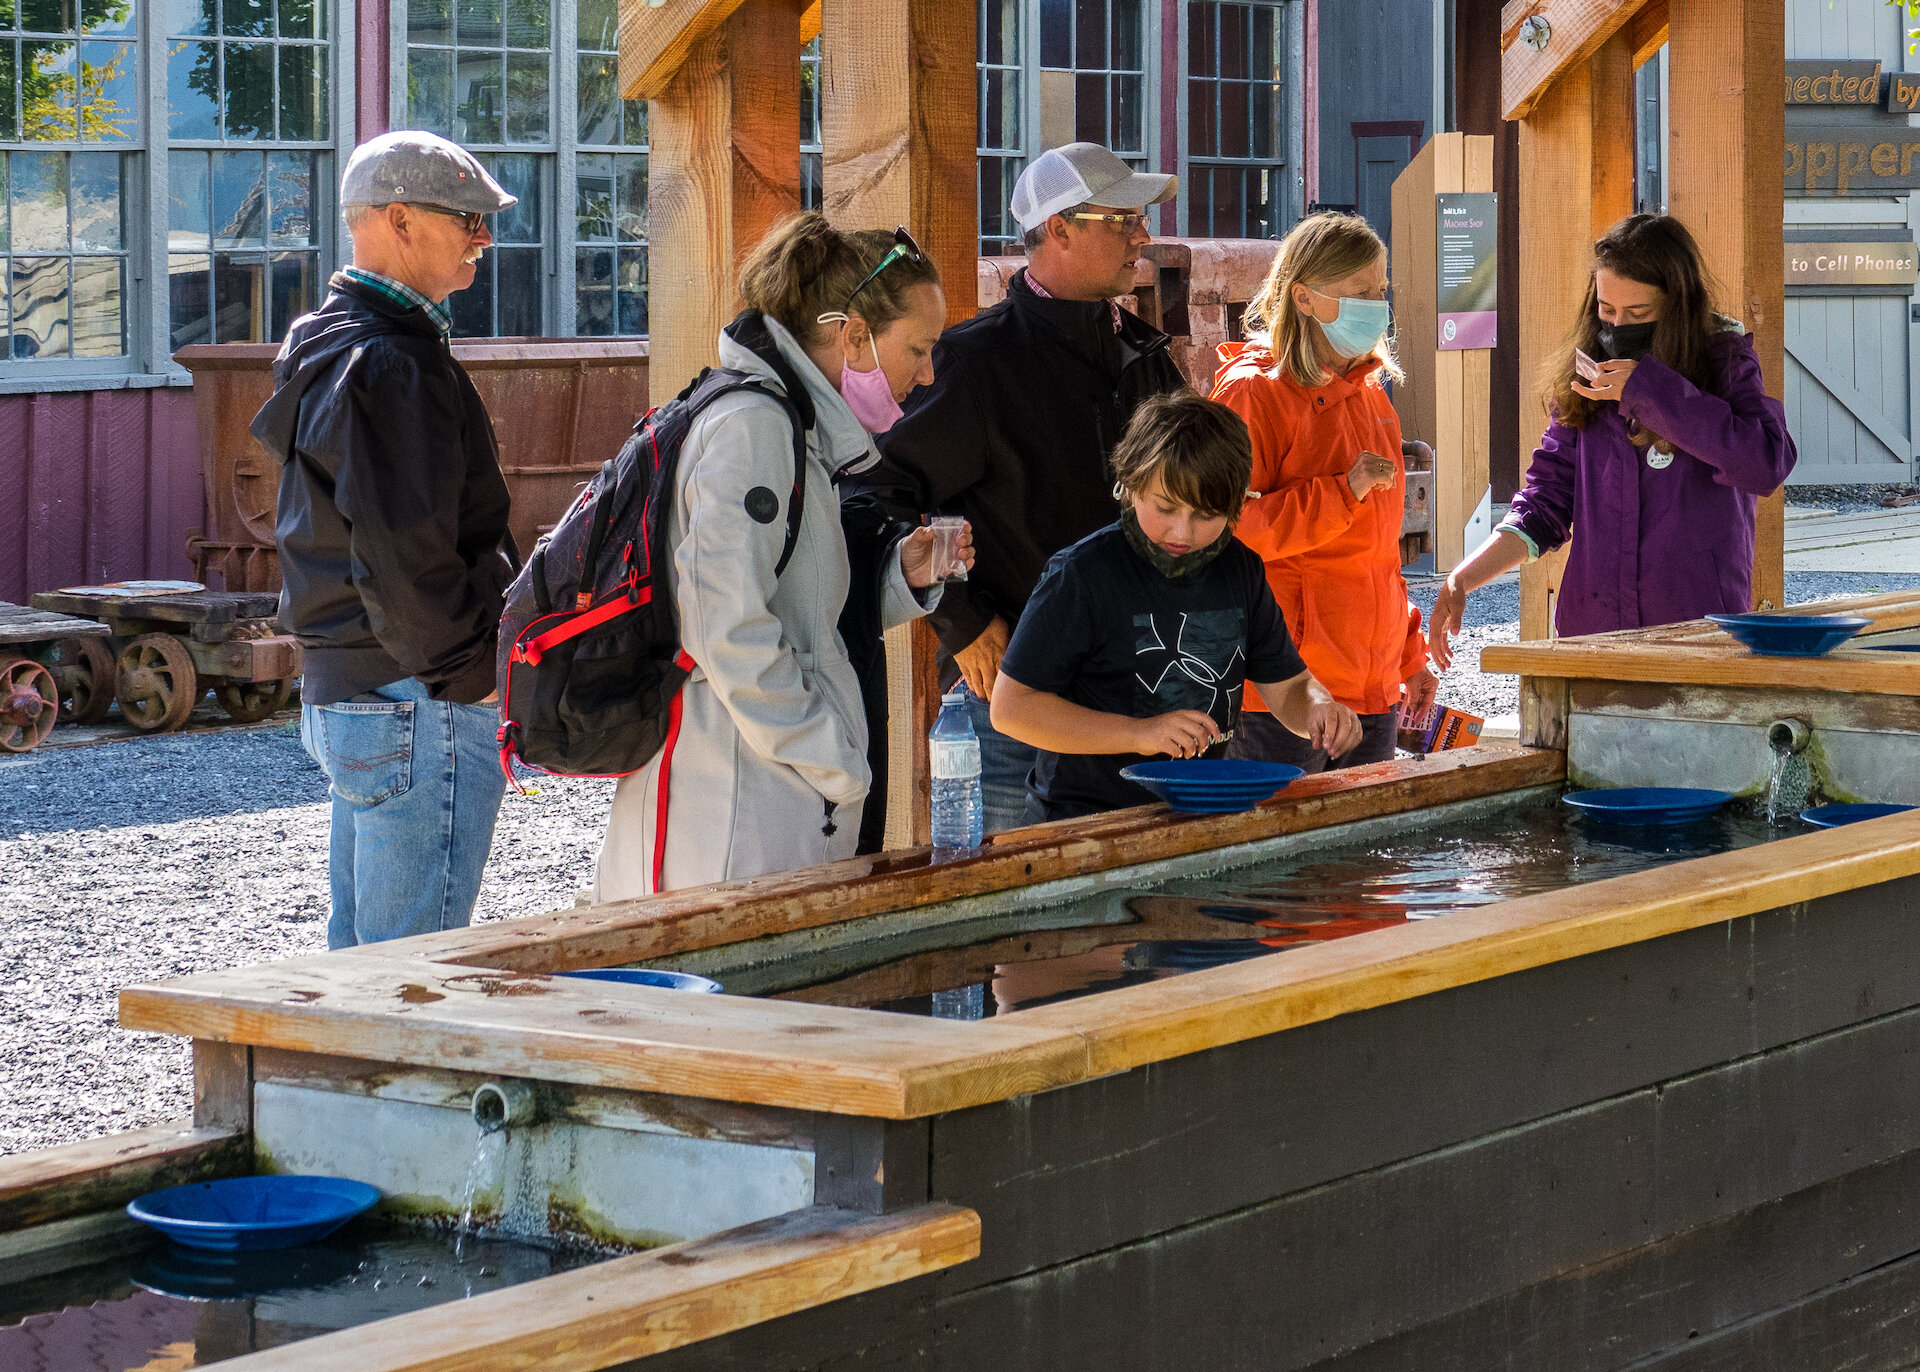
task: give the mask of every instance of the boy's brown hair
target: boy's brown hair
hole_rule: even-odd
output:
[[[1245,422],[1231,409],[1188,390],[1148,398],[1139,405],[1112,456],[1117,498],[1143,493],[1158,473],[1164,492],[1207,517],[1237,517],[1246,496],[1252,473],[1251,439]]]

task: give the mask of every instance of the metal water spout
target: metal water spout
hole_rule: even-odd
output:
[[[540,1111],[537,1097],[531,1083],[511,1079],[485,1083],[475,1089],[471,1099],[471,1115],[482,1135],[514,1127],[529,1125],[538,1122]]]
[[[1770,748],[1776,755],[1796,755],[1804,752],[1811,741],[1811,727],[1803,721],[1793,718],[1783,718],[1773,722],[1767,729],[1767,741]]]

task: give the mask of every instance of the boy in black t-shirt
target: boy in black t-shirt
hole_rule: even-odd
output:
[[[1233,411],[1188,392],[1143,401],[1113,455],[1122,519],[1054,556],[1025,608],[1003,659],[991,704],[994,727],[1042,750],[1028,781],[1027,824],[1149,803],[1153,795],[1119,776],[1120,769],[1162,753],[1177,758],[1217,755],[1238,719],[1244,682],[1252,679],[1279,723],[1335,756],[1360,741],[1360,723],[1310,675],[1292,643],[1258,557],[1231,533],[1251,477],[1251,447],[1246,425]]]

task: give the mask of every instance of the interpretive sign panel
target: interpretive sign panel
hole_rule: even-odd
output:
[[[1437,254],[1438,350],[1490,349],[1496,346],[1498,310],[1497,249],[1497,193],[1462,192],[1437,194]]]

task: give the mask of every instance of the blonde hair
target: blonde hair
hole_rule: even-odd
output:
[[[1284,372],[1304,388],[1318,387],[1330,379],[1315,345],[1320,333],[1311,327],[1293,299],[1292,288],[1296,283],[1313,289],[1344,279],[1386,257],[1387,247],[1362,217],[1324,211],[1301,220],[1282,242],[1260,291],[1247,307],[1246,318],[1257,323],[1269,338],[1271,351]],[[1393,355],[1391,337],[1385,337],[1373,351],[1386,375],[1398,381],[1403,375]]]
[[[778,221],[741,264],[738,288],[743,303],[782,323],[803,345],[816,337],[825,326],[818,323],[819,315],[840,310],[859,315],[873,333],[878,333],[907,313],[906,293],[919,284],[940,284],[940,274],[930,258],[900,257],[862,288],[861,283],[895,245],[893,232],[882,230],[837,230],[820,213],[807,210]]]

